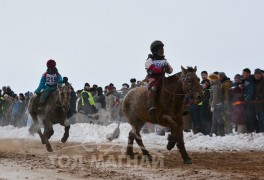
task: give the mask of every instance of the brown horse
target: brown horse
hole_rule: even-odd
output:
[[[48,139],[54,134],[53,125],[58,123],[65,127],[65,131],[63,136],[61,140],[61,142],[65,143],[69,137],[69,133],[70,125],[68,124],[65,125],[65,121],[67,118],[67,112],[69,111],[70,105],[70,96],[69,91],[70,87],[68,86],[64,86],[59,90],[54,91],[56,92],[51,93],[45,104],[44,113],[45,114],[41,114],[38,109],[40,104],[40,96],[36,95],[31,98],[29,105],[29,112],[32,117],[32,123],[30,129],[29,127],[29,131],[31,134],[38,133],[40,137],[43,144],[46,144],[46,147],[49,152],[53,151]],[[39,121],[42,122],[43,126],[44,126],[44,130],[43,134],[42,134],[40,126]]]
[[[185,97],[187,94],[194,97],[198,98],[198,96],[203,97],[202,89],[199,83],[199,79],[196,74],[197,68],[193,68],[189,67],[186,69],[182,67],[182,72],[178,73],[166,78],[165,76],[161,79],[160,86],[157,91],[156,105],[157,109],[155,119],[151,119],[148,113],[147,98],[148,89],[146,87],[142,87],[134,89],[129,92],[124,99],[122,109],[124,114],[127,118],[133,129],[129,132],[127,154],[128,157],[133,158],[134,156],[133,149],[133,145],[134,139],[140,147],[145,158],[152,160],[151,156],[144,146],[141,138],[140,131],[145,122],[149,122],[171,128],[171,133],[168,138],[167,150],[171,150],[176,144],[180,152],[185,164],[191,164],[192,162],[191,158],[188,155],[185,148],[183,136],[183,119],[182,121],[183,106],[185,101]]]

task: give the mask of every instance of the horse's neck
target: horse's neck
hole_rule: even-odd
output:
[[[163,88],[160,88],[164,90],[164,89],[174,94],[183,94],[183,88],[182,83],[180,79],[180,74],[182,73],[177,73],[172,76],[165,78],[163,83],[162,84]]]

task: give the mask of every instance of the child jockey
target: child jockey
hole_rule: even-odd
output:
[[[145,69],[147,70],[148,90],[149,90],[148,95],[148,109],[149,115],[153,118],[155,118],[155,115],[157,107],[155,105],[156,92],[162,77],[164,76],[164,73],[169,73],[170,75],[173,71],[172,67],[169,64],[165,58],[164,53],[164,48],[163,50],[164,45],[161,41],[155,40],[157,41],[152,42],[150,48],[152,54],[149,54],[148,57],[147,61],[145,63]]]
[[[60,88],[62,85],[62,77],[58,72],[57,68],[56,67],[56,62],[53,60],[51,59],[47,61],[47,70],[42,76],[38,87],[35,91],[36,95],[40,95],[40,104],[39,111],[41,111],[41,113],[44,113],[44,106],[46,101],[50,94],[56,90],[57,90],[58,85]]]

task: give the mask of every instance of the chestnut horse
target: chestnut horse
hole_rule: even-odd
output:
[[[134,159],[133,146],[134,139],[140,147],[145,158],[152,160],[151,156],[144,146],[141,138],[140,131],[145,122],[150,122],[154,124],[158,124],[162,126],[168,127],[171,129],[171,133],[168,138],[167,150],[171,150],[176,145],[176,143],[185,164],[191,164],[192,160],[191,159],[186,151],[184,143],[183,134],[183,119],[182,121],[183,108],[185,100],[185,96],[188,95],[198,98],[198,96],[203,97],[202,89],[199,83],[199,79],[196,74],[197,68],[193,68],[189,67],[186,69],[182,67],[182,72],[173,75],[169,77],[162,76],[164,77],[160,79],[160,85],[157,91],[156,104],[157,109],[156,112],[156,118],[152,120],[148,113],[147,98],[148,91],[147,87],[142,87],[136,88],[130,91],[125,97],[123,101],[122,109],[124,114],[127,118],[132,127],[132,129],[129,133],[127,151],[127,156]]]
[[[48,98],[46,104],[45,102],[44,114],[41,114],[38,109],[40,104],[40,96],[38,95],[34,95],[31,99],[29,105],[29,112],[32,117],[32,123],[30,129],[29,127],[29,131],[31,134],[38,133],[40,137],[43,144],[46,144],[46,147],[49,152],[53,151],[48,139],[54,134],[53,125],[58,123],[63,126],[65,126],[65,131],[63,136],[61,140],[61,142],[65,143],[69,136],[70,123],[65,125],[65,121],[67,118],[67,112],[69,111],[70,105],[70,87],[68,86],[63,86],[59,91],[59,89],[52,93],[50,95]],[[44,128],[44,132],[42,134],[39,122],[39,121],[43,123]]]

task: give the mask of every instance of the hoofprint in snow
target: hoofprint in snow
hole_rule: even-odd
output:
[[[248,150],[264,151],[264,133],[238,134],[236,133],[222,137],[218,136],[211,137],[200,134],[195,134],[191,133],[184,133],[185,144],[187,151],[210,151],[214,150],[221,151],[250,151]],[[110,143],[122,145],[126,145],[128,140],[128,134],[131,129],[130,124],[126,123],[122,123],[120,126],[120,134],[119,138],[110,142],[106,139],[106,135],[112,133],[117,126],[116,122],[107,126],[102,126],[94,124],[79,123],[71,126],[69,139],[68,140],[69,142],[86,143]],[[19,138],[31,140],[40,140],[38,134],[35,134],[35,136],[31,136],[28,131],[28,127],[18,128],[8,125],[10,126],[0,127],[0,139]],[[155,133],[148,134],[142,134],[142,137],[145,144],[146,148],[166,149],[167,141],[167,136],[159,136]],[[54,135],[51,137],[51,141],[59,141],[63,135],[64,131],[64,127],[58,125],[54,125]]]

